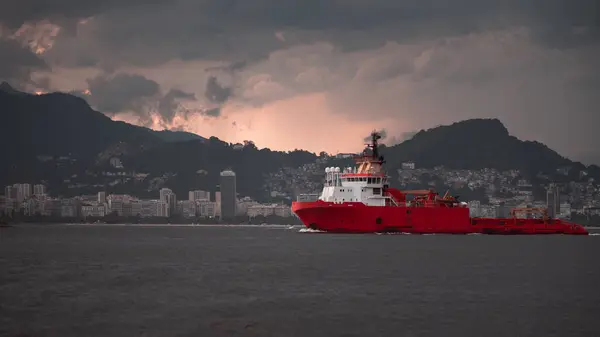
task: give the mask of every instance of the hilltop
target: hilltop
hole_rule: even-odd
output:
[[[562,156],[542,143],[533,141],[523,141],[511,135],[501,121],[497,119],[471,119],[426,130],[422,130],[409,139],[397,145],[385,148],[381,151],[386,157],[389,167],[399,168],[402,162],[411,161],[417,163],[419,167],[430,168],[441,166],[452,169],[471,169],[494,168],[500,170],[518,169],[529,176],[534,176],[539,173],[552,174],[559,168],[568,166],[576,170],[586,169],[585,165]]]
[[[206,138],[193,133],[182,131],[163,130],[159,131],[151,130],[149,131],[164,141],[169,142],[179,142],[195,140],[206,140]]]

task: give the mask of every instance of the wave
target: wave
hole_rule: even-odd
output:
[[[302,228],[297,232],[302,233],[326,233],[326,231],[324,231],[308,228]]]

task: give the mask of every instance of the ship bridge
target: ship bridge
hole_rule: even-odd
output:
[[[384,190],[388,184],[388,178],[385,174],[380,172],[374,173],[357,173],[358,169],[346,168],[342,170],[338,167],[329,167],[325,169],[326,178],[324,187],[319,199],[324,201],[344,203],[345,202],[359,202],[373,206],[384,206],[388,197],[384,195]]]

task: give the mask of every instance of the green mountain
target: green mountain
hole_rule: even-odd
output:
[[[511,135],[503,124],[497,119],[472,119],[454,123],[450,125],[436,127],[428,130],[421,130],[410,139],[400,144],[382,149],[382,153],[385,157],[389,168],[399,168],[403,162],[414,161],[418,167],[431,168],[442,165],[447,168],[454,169],[471,169],[494,168],[500,170],[518,169],[527,176],[534,176],[539,173],[554,174],[558,168],[570,166],[575,173],[586,169],[585,165],[572,161],[541,143],[533,141],[523,141]]]
[[[3,159],[0,163],[0,182],[6,184],[11,182],[48,179],[63,179],[65,174],[78,174],[85,170],[96,162],[96,157],[99,153],[116,144],[128,144],[132,150],[141,151],[162,143],[160,139],[143,128],[122,122],[117,122],[94,110],[83,99],[63,93],[54,93],[43,95],[32,95],[14,91],[6,83],[0,93],[0,143]],[[63,157],[60,161],[70,163],[40,165],[52,158],[57,159]]]
[[[82,98],[62,93],[32,95],[16,91],[4,82],[0,87],[0,148],[4,156],[0,164],[0,186],[18,182],[45,183],[51,193],[65,195],[92,193],[104,188],[115,193],[129,193],[142,196],[156,196],[159,188],[164,186],[172,188],[182,198],[188,190],[199,188],[214,190],[218,182],[218,173],[227,168],[234,169],[238,174],[238,189],[240,194],[260,197],[265,174],[290,165],[299,166],[315,160],[315,155],[305,151],[279,152],[266,149],[258,150],[251,142],[242,148],[221,141],[213,137],[208,139],[186,132],[156,131],[113,120],[94,110]],[[119,158],[124,164],[124,168],[116,168],[110,165],[111,158]]]
[[[191,189],[217,190],[220,171],[232,168],[238,175],[237,185],[240,194],[262,199],[269,192],[263,188],[266,176],[286,167],[296,167],[315,162],[317,155],[304,151],[282,152],[256,148],[252,142],[240,146],[224,142],[214,137],[207,139],[187,132],[157,131],[112,120],[91,108],[84,99],[64,93],[33,95],[19,92],[4,83],[0,85],[0,149],[4,157],[0,162],[0,186],[20,182],[45,183],[51,193],[65,196],[96,192],[103,189],[116,193],[128,193],[144,197],[156,197],[160,187],[171,187],[181,199]],[[502,170],[519,169],[526,175],[535,176],[541,172],[553,175],[559,167],[571,167],[568,179],[578,177],[580,171],[585,169],[590,176],[600,178],[600,169],[596,166],[587,167],[564,157],[540,143],[520,140],[511,135],[498,119],[473,119],[418,132],[412,139],[397,145],[382,148],[382,153],[386,158],[388,171],[394,177],[403,162],[412,161],[419,167],[430,168],[441,165],[451,169],[469,169],[494,168]],[[112,158],[118,158],[123,164],[123,168],[111,166]],[[335,160],[331,165],[344,166],[344,160]]]

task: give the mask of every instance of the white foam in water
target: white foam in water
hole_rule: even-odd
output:
[[[589,233],[588,236],[600,236],[600,233]]]
[[[299,233],[323,233],[326,231],[322,231],[309,228],[303,228],[299,230]]]
[[[412,233],[398,232],[378,232],[375,234],[380,235],[412,235]]]

